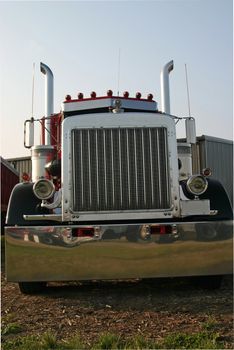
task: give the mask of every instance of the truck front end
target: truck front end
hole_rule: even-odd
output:
[[[185,156],[194,139],[191,135],[193,120],[187,120],[187,144],[178,145],[176,139],[176,123],[180,118],[170,115],[169,102],[168,76],[174,64],[169,61],[162,73],[163,107],[160,113],[151,93],[144,100],[138,92],[135,98],[130,98],[126,91],[123,97],[115,96],[109,89],[106,96],[99,97],[93,92],[90,98],[85,98],[80,93],[77,99],[73,99],[68,95],[62,105],[62,110],[58,115],[54,115],[47,103],[46,117],[42,126],[42,145],[32,147],[32,157],[33,173],[32,181],[18,185],[13,192],[8,210],[6,236],[7,280],[19,283],[22,292],[30,292],[50,281],[65,281],[76,280],[170,277],[181,276],[219,276],[232,273],[232,212],[228,199],[222,186],[202,174],[192,174],[191,155]],[[51,96],[51,79],[47,85],[50,92],[45,95]],[[44,64],[44,72],[51,73]],[[29,120],[30,127],[34,120]]]

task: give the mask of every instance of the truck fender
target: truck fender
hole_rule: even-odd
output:
[[[211,178],[207,178],[208,186],[207,190],[201,195],[198,197],[201,199],[209,199],[210,201],[210,209],[213,210],[217,210],[218,212],[213,219],[218,220],[233,220],[233,210],[228,196],[222,184],[217,180]],[[188,192],[187,188],[186,187],[186,181],[181,181],[180,184],[183,190],[185,196],[189,199],[194,199],[194,195]]]
[[[40,206],[41,202],[33,193],[33,183],[20,183],[15,186],[12,191],[9,201],[6,220],[6,225],[9,226],[16,225],[23,226],[34,225],[34,226],[38,225],[42,225],[42,221],[29,221],[24,219],[23,215],[27,214],[28,215],[48,214],[49,210]],[[43,221],[43,225],[49,224],[47,222]]]
[[[210,200],[210,204],[211,210],[218,210],[218,213],[216,217],[217,218],[225,220],[233,220],[233,210],[228,196],[225,189],[221,183],[217,180],[215,179],[207,178],[208,183],[208,187],[205,193],[200,196],[201,199],[208,199]]]

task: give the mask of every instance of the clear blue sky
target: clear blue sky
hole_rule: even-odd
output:
[[[1,68],[1,105],[1,155],[6,158],[29,155],[29,151],[23,148],[23,126],[24,120],[31,117],[32,74],[34,61],[36,65],[35,79],[34,117],[38,118],[44,115],[44,76],[40,73],[39,66],[40,60],[50,66],[53,71],[55,79],[55,112],[58,112],[65,95],[70,93],[74,98],[80,90],[87,96],[94,89],[98,95],[104,95],[107,89],[112,89],[116,94],[118,86],[118,63],[119,47],[121,51],[120,70],[120,93],[127,90],[133,95],[140,90],[144,96],[151,91],[160,105],[160,71],[163,65],[170,60],[174,59],[174,71],[170,74],[171,100],[171,113],[180,116],[188,115],[184,64],[187,64],[190,93],[191,113],[196,119],[197,135],[205,134],[229,139],[233,139],[232,92],[233,77],[232,72],[233,55],[232,40],[232,23],[233,13],[231,0],[180,0],[166,1],[128,1],[20,2],[0,2]],[[183,130],[179,128],[179,137],[184,136]]]

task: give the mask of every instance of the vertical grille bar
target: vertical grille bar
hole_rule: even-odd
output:
[[[113,209],[115,205],[115,180],[114,163],[114,152],[113,135],[113,131],[111,128],[111,168],[112,184],[112,205]]]
[[[99,199],[99,172],[98,174],[99,164],[98,149],[98,145],[97,130],[95,130],[95,147],[96,163],[96,178],[97,194],[97,209],[95,210],[98,210],[100,204]]]
[[[123,129],[119,128],[101,129],[76,129],[72,131],[72,166],[73,182],[72,186],[73,196],[73,212],[86,211],[113,211],[155,209],[165,209],[170,207],[170,202],[168,154],[167,132],[166,128],[136,128]]]
[[[144,150],[145,152],[144,145],[145,147],[144,142],[144,129],[142,129],[141,132],[141,136],[142,140],[141,144],[142,148],[142,165],[143,181],[143,194],[144,202],[144,206],[146,206],[146,181],[145,170],[146,172],[145,165],[145,157]]]
[[[118,140],[119,152],[118,156],[119,154],[119,168],[120,184],[120,189],[119,187],[120,195],[120,207],[122,210],[123,200],[123,192],[122,183],[123,185],[122,178],[122,161],[121,152],[122,154],[121,149],[121,133],[120,135],[121,130],[119,128],[118,131]]]
[[[104,128],[103,130],[103,151],[104,159],[103,157],[104,163],[104,192],[105,204],[104,206],[106,209],[107,205],[107,173],[106,156],[106,136],[105,132],[106,132]]]
[[[159,189],[161,186],[161,177],[160,160],[160,150],[159,135],[159,131],[158,129],[156,130],[157,136],[156,138],[157,142],[157,158],[158,174],[158,187],[159,187],[157,192],[158,194],[159,204],[160,208],[162,204],[161,191]]]
[[[130,178],[130,163],[129,146],[129,136],[128,129],[125,129],[126,135],[127,152],[127,172],[128,188],[128,206],[131,207],[131,195]]]
[[[136,207],[138,207],[138,177],[137,160],[137,156],[136,139],[136,129],[134,129],[134,157],[135,173],[135,178],[136,194]]]
[[[153,156],[152,151],[153,153],[152,148],[152,138],[151,134],[152,132],[150,128],[149,131],[149,140],[150,150],[149,148],[150,154],[150,167],[151,183],[152,189],[151,193],[152,197],[152,207],[154,207],[155,203],[155,187],[153,179]]]
[[[90,146],[91,146],[90,143],[90,130],[88,130],[88,161],[89,177],[89,206],[92,207],[92,185],[91,168],[91,161]]]

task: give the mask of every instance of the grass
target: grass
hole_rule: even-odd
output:
[[[1,334],[3,335],[7,335],[16,334],[20,333],[23,329],[21,325],[19,323],[15,322],[14,321],[15,314],[12,313],[2,317],[1,322]]]
[[[216,340],[220,337],[218,333],[212,333],[205,331],[195,334],[175,334],[167,336],[165,340],[164,341],[164,348],[169,349],[219,349],[223,348],[223,344],[221,344]]]
[[[224,344],[218,340],[219,334],[214,332],[204,331],[193,334],[176,333],[166,336],[163,340],[159,342],[149,339],[147,339],[142,336],[137,336],[127,339],[115,334],[109,333],[102,334],[93,344],[86,344],[80,340],[79,335],[76,335],[72,338],[62,340],[58,340],[56,335],[48,331],[40,336],[36,336],[14,337],[2,343],[2,350],[47,350],[51,349],[62,350],[88,349],[92,350],[103,349],[118,349],[127,350],[134,349],[138,350],[143,349],[225,349]]]
[[[3,326],[2,333],[2,335],[16,334],[21,332],[22,330],[21,324],[20,326],[19,324],[15,322],[16,323],[8,323],[7,325]]]

